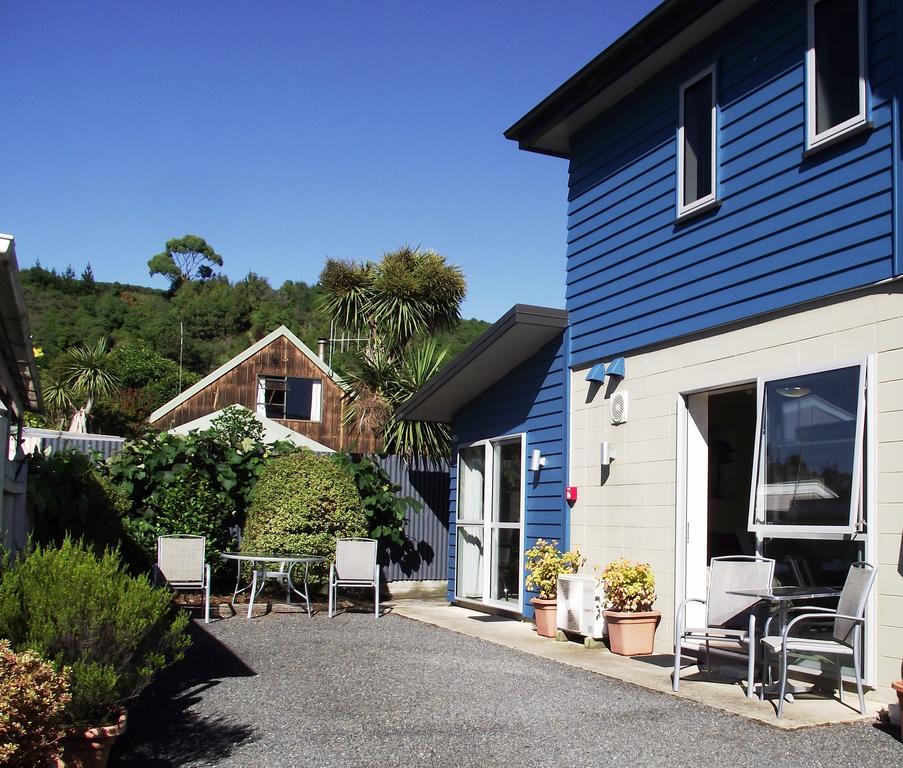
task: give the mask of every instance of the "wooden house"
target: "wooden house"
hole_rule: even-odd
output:
[[[371,432],[342,426],[345,403],[343,388],[329,367],[285,326],[281,326],[221,366],[152,413],[149,422],[160,429],[170,429],[196,420],[234,404],[242,405],[260,416],[274,421],[330,449],[370,453],[381,449],[380,439]]]

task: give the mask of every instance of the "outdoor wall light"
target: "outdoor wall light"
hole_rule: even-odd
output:
[[[545,466],[546,462],[546,457],[541,456],[541,451],[537,448],[532,450],[530,465],[530,470],[533,472],[537,472],[540,468]]]
[[[604,467],[608,467],[615,458],[615,452],[613,448],[611,448],[609,441],[602,441],[601,446],[601,465]]]

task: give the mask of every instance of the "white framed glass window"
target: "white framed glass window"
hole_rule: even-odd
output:
[[[271,419],[313,421],[317,422],[321,420],[321,396],[322,380],[296,377],[261,375],[258,379],[256,411],[258,415]]]
[[[679,89],[679,104],[677,170],[677,214],[682,216],[711,205],[717,201],[717,86],[715,64],[712,65],[681,85]]]
[[[807,15],[808,36],[806,62],[806,149],[818,147],[866,124],[867,120],[866,90],[866,27],[865,0],[808,0]]]
[[[760,378],[757,385],[758,410],[748,529],[763,537],[788,538],[803,536],[840,536],[854,534],[860,529],[863,516],[863,479],[866,408],[867,366],[865,359],[828,367],[806,369]]]

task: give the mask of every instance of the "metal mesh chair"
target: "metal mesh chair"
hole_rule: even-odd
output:
[[[336,555],[334,563],[330,566],[329,585],[329,603],[328,616],[333,617],[335,610],[337,587],[358,588],[374,588],[374,618],[379,617],[379,567],[377,561],[377,540],[365,538],[343,538],[336,541]]]
[[[185,535],[160,536],[157,541],[157,561],[153,570],[155,584],[162,579],[174,590],[203,590],[205,597],[205,623],[210,623],[210,565],[205,563],[205,538],[201,536]]]
[[[708,668],[711,672],[710,643],[713,641],[747,647],[747,698],[754,698],[756,612],[752,609],[761,601],[757,597],[729,594],[732,590],[753,589],[769,589],[772,585],[775,560],[754,556],[738,555],[712,558],[710,562],[709,579],[706,599],[692,598],[685,599],[678,608],[675,624],[674,649],[674,668],[672,678],[673,691],[678,692],[682,645],[685,640],[705,642]],[[690,628],[685,627],[686,606],[691,603],[701,603],[706,605],[706,627]]]
[[[842,657],[852,657],[861,714],[865,714],[865,706],[861,672],[861,637],[866,603],[875,579],[876,571],[869,563],[859,561],[851,564],[836,610],[811,606],[802,606],[794,610],[802,612],[786,624],[781,635],[762,637],[764,655],[760,699],[764,699],[766,671],[770,671],[769,652],[780,655],[780,684],[777,717],[781,718],[787,685],[788,655],[814,654],[834,656],[839,701],[843,702]],[[833,618],[832,639],[811,638],[791,635],[792,628],[804,620]]]

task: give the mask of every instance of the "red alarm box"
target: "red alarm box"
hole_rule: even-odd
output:
[[[577,501],[578,495],[578,488],[575,486],[567,486],[565,495],[566,501],[573,502]]]

